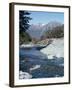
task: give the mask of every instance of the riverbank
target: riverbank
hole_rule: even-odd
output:
[[[29,49],[25,48],[27,49],[23,48],[25,49],[20,49],[20,59],[19,66],[20,64],[19,73],[19,79],[27,79],[40,78],[44,78],[59,77],[63,77],[64,75],[64,39],[62,38],[58,38],[60,39],[52,39],[52,43],[47,46],[44,48],[40,50],[35,49],[32,47]]]
[[[41,50],[40,51],[45,54],[47,55],[48,59],[52,59],[52,58],[56,57],[60,58],[58,57],[63,57],[64,59],[64,38],[60,38],[58,39],[52,39],[52,43],[45,48]]]

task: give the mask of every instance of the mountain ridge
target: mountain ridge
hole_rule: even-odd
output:
[[[41,23],[37,24],[31,24],[28,30],[27,31],[28,35],[29,33],[31,37],[34,38],[40,38],[43,34],[45,32],[49,30],[53,30],[54,27],[55,29],[55,27],[63,25],[62,23],[56,21],[52,21],[46,24]]]

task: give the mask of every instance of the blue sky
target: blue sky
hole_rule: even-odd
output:
[[[30,13],[30,17],[33,19],[30,21],[30,24],[36,24],[40,23],[45,24],[49,23],[51,21],[56,21],[61,23],[64,24],[64,13],[60,12],[42,12],[38,11],[40,12],[36,11],[37,12],[33,11],[30,11],[31,15]]]

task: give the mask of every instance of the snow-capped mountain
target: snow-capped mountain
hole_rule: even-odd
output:
[[[53,21],[51,22],[50,22],[47,24],[40,24],[42,23],[36,24],[32,24],[27,31],[30,35],[32,38],[40,38],[43,34],[45,31],[50,30],[54,30],[52,29],[58,26],[59,26],[63,25],[59,22]]]

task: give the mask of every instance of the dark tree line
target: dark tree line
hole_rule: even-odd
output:
[[[27,11],[19,11],[19,34],[20,34],[19,38],[20,42],[19,40],[20,44],[21,44],[25,42],[29,42],[31,39],[29,35],[26,31],[26,29],[27,31],[30,25],[29,24],[29,20],[31,20],[30,16],[29,18],[30,13]]]

